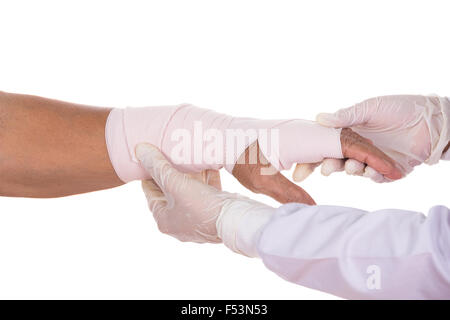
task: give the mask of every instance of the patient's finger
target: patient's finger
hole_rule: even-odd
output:
[[[269,196],[281,203],[293,203],[291,202],[302,203],[312,205],[316,204],[312,197],[302,188],[292,182],[279,172],[275,175],[265,177],[269,178],[266,181],[265,187],[260,190],[260,192]]]
[[[281,203],[298,202],[312,205],[316,203],[307,192],[297,185],[291,182],[271,165],[260,151],[257,143],[250,145],[235,165],[232,172],[233,176],[244,186],[253,192],[267,195]]]
[[[402,175],[401,171],[396,166],[396,162],[363,137],[354,132],[348,128],[343,128],[341,134],[341,138],[342,152],[344,157],[356,160],[366,164],[374,169],[381,174],[390,179],[395,180],[400,179]]]

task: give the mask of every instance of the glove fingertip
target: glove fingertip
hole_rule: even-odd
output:
[[[335,114],[327,113],[321,113],[316,116],[316,121],[320,124],[327,127],[342,127],[340,118]]]
[[[345,164],[345,163],[344,159],[333,159],[329,158],[331,159],[324,159],[324,160],[321,167],[321,174],[325,176],[328,176],[335,172],[339,172],[344,170]]]
[[[297,164],[292,175],[293,180],[296,182],[300,182],[304,180],[310,175],[311,175],[315,168],[316,167],[309,164]]]
[[[149,159],[161,152],[153,145],[148,143],[139,143],[135,148],[135,154],[138,160],[142,162],[147,159],[149,155],[150,155]]]
[[[365,169],[363,176],[366,177],[370,178],[373,181],[377,183],[381,183],[385,180],[384,179],[383,175],[376,170],[369,166],[368,165]]]
[[[350,159],[345,162],[345,170],[347,174],[352,175],[358,175],[360,176],[364,174],[365,168],[366,165],[358,160]]]

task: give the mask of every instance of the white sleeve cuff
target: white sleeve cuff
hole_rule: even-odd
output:
[[[257,242],[263,228],[271,218],[276,209],[262,203],[243,197],[241,198],[226,200],[223,206],[216,224],[219,236],[227,247],[237,253],[251,257],[258,257],[257,246]]]

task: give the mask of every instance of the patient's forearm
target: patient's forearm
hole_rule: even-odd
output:
[[[117,176],[110,162],[105,142],[105,125],[110,109],[85,106],[33,96],[7,93],[0,92],[0,196],[46,197],[57,197],[115,187],[123,183]]]

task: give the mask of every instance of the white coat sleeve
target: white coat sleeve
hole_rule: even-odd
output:
[[[398,210],[383,210],[369,213],[358,209],[332,206],[310,206],[299,204],[287,204],[274,211],[270,220],[264,224],[258,232],[255,246],[266,267],[290,282],[350,299],[450,299],[450,210],[443,206],[432,207],[427,217],[421,213]],[[246,228],[241,227],[238,233],[244,233]],[[246,236],[238,235],[241,239]]]

